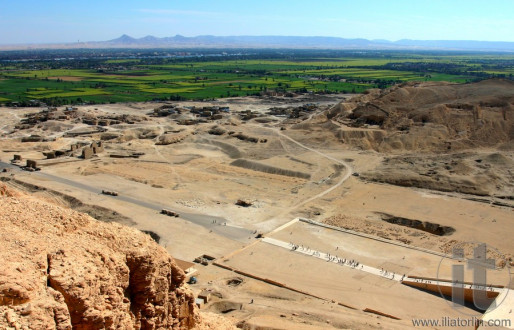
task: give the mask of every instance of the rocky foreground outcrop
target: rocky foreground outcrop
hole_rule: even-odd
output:
[[[0,186],[0,255],[2,261],[0,269],[0,329],[132,329],[187,329],[201,325],[201,318],[194,304],[194,296],[185,284],[184,273],[164,249],[156,244],[149,236],[134,229],[114,223],[102,223],[84,214],[49,204],[26,195],[20,195]]]

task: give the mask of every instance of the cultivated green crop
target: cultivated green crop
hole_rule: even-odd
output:
[[[203,58],[176,59],[172,58],[158,59],[143,58],[94,60],[0,62],[0,103],[25,103],[31,100],[39,100],[50,104],[124,102],[173,99],[202,99],[235,96],[255,95],[270,91],[282,92],[349,93],[362,92],[370,88],[384,88],[396,83],[408,81],[445,81],[463,83],[485,78],[498,77],[511,79],[514,72],[514,56],[509,54],[467,54],[392,52],[352,52],[343,57],[340,52],[319,54],[314,51],[304,51],[296,58],[292,50],[286,55],[267,55],[260,59],[255,55],[232,59],[217,58],[210,60]]]

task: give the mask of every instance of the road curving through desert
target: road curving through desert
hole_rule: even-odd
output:
[[[353,173],[353,169],[350,164],[344,161],[340,160],[328,155],[321,152],[313,148],[307,146],[283,133],[277,128],[260,127],[267,129],[272,130],[280,137],[284,138],[297,145],[305,149],[315,153],[338,164],[343,165],[346,169],[345,173],[338,182],[329,188],[317,194],[295,204],[289,207],[278,214],[269,219],[265,221],[260,223],[261,228],[265,228],[270,231],[274,230],[277,227],[282,225],[282,223],[278,223],[279,219],[284,216],[293,211],[299,207],[312,201],[322,197],[336,189],[342,185]]]
[[[335,184],[323,191],[291,206],[271,218],[260,223],[259,226],[263,229],[267,228],[272,230],[281,225],[281,218],[299,207],[316,199],[320,198],[336,189],[344,183],[352,175],[352,168],[348,163],[330,156],[310,147],[305,145],[282,133],[279,129],[259,126],[260,129],[266,129],[271,130],[281,138],[286,139],[300,147],[315,153],[337,164],[343,165],[346,169],[340,180]],[[225,219],[205,214],[197,214],[181,212],[181,218],[214,231],[221,235],[231,239],[240,241],[247,240],[252,232],[248,229],[234,226]],[[99,193],[101,188],[94,186],[85,184],[58,176],[42,172],[31,173],[31,175],[43,177],[78,189],[92,193]],[[119,200],[157,211],[165,207],[156,203],[143,201],[137,198],[122,195],[115,198]],[[212,219],[218,220],[217,223],[227,223],[227,226],[212,226]],[[10,167],[13,165],[6,163],[0,163],[6,167]],[[164,158],[164,156],[160,154],[156,148],[159,155]]]
[[[301,147],[305,149],[313,152],[321,156],[339,164],[344,166],[346,169],[346,171],[339,182],[334,185],[326,190],[313,196],[306,200],[296,205],[295,207],[300,206],[313,200],[321,197],[329,193],[341,185],[350,177],[353,172],[353,168],[346,162],[335,158],[325,154],[315,149],[309,147],[299,142],[284,134],[280,130],[276,130],[277,134],[281,137],[283,137],[287,139]]]

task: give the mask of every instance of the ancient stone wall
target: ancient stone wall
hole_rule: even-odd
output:
[[[90,147],[84,147],[82,151],[82,158],[85,159],[89,159],[93,156],[94,152],[92,148]]]
[[[36,169],[34,168],[37,168],[37,162],[34,160],[27,160],[26,163],[26,167],[32,168]]]

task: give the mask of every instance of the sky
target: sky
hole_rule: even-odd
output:
[[[104,41],[114,39],[124,34],[139,38],[149,35],[167,37],[179,34],[188,37],[202,35],[228,36],[243,35],[325,36],[349,38],[384,39],[394,41],[402,39],[435,40],[461,40],[514,41],[514,0],[359,0],[258,0],[248,1],[208,0],[55,0],[0,0],[0,44],[52,43],[96,41]]]

